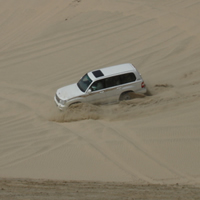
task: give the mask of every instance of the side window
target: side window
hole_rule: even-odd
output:
[[[94,82],[90,88],[92,91],[97,91],[105,88],[104,84],[104,80],[101,80]]]
[[[134,82],[136,79],[136,77],[134,73],[130,73],[121,75],[120,74],[121,84],[129,83],[130,82]]]
[[[115,77],[106,78],[105,81],[105,87],[107,88],[115,86],[120,85],[120,77],[118,76],[113,76]]]

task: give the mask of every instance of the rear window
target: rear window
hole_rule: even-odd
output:
[[[120,75],[121,84],[129,83],[130,82],[134,82],[136,79],[136,77],[134,73],[130,73],[126,74]]]

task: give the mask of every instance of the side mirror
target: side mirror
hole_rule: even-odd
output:
[[[91,93],[92,90],[90,89],[88,89],[88,93]]]

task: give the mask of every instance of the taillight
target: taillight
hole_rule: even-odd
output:
[[[144,88],[145,87],[145,83],[143,81],[141,84],[141,88]]]

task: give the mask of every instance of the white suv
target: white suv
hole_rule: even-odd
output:
[[[61,88],[57,90],[56,95],[53,97],[59,109],[62,110],[67,107],[73,104],[77,103],[86,102],[94,104],[101,104],[117,102],[122,100],[126,100],[131,99],[131,92],[138,93],[146,93],[146,88],[143,80],[141,76],[135,67],[132,64],[128,63],[127,64],[123,64],[104,68],[92,71],[84,75],[78,82]]]

